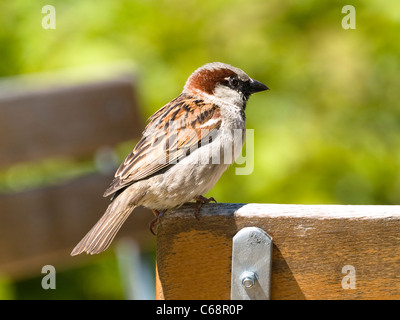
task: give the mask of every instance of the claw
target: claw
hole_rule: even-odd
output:
[[[157,235],[155,231],[153,230],[154,228],[158,223],[159,219],[164,213],[156,210],[152,210],[155,216],[155,217],[149,224],[149,228],[151,233],[155,236]]]
[[[195,206],[194,215],[197,220],[199,220],[199,214],[201,206],[206,203],[210,203],[212,201],[216,203],[218,202],[212,197],[208,198],[207,198],[203,196],[199,196],[195,198],[196,201]]]

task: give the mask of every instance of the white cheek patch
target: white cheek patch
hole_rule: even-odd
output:
[[[229,103],[240,106],[243,102],[243,98],[241,93],[226,86],[222,85],[217,85],[213,93],[213,95],[217,98]]]
[[[225,108],[235,108],[244,109],[246,101],[246,99],[243,99],[242,95],[238,92],[227,87],[222,85],[218,85],[214,90],[213,94],[208,94],[200,90],[196,89],[191,89],[189,94],[197,96],[201,98],[205,99],[211,103],[219,106]]]

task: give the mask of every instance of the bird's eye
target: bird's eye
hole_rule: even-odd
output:
[[[229,78],[229,84],[232,88],[236,88],[238,86],[239,82],[237,78],[233,77],[231,78]]]

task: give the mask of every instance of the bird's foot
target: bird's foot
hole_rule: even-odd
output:
[[[199,196],[195,198],[196,201],[195,206],[194,215],[197,220],[199,220],[199,215],[200,209],[203,204],[213,202],[217,203],[217,202],[213,197],[207,198],[203,196]]]
[[[155,236],[158,234],[153,230],[156,225],[158,227],[159,218],[165,213],[161,212],[157,211],[159,210],[152,210],[155,216],[155,217],[149,224],[149,228],[151,233]]]

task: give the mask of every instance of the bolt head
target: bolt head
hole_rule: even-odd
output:
[[[242,286],[246,289],[249,289],[253,287],[254,286],[256,281],[256,277],[255,273],[246,271],[241,275],[241,282]]]

